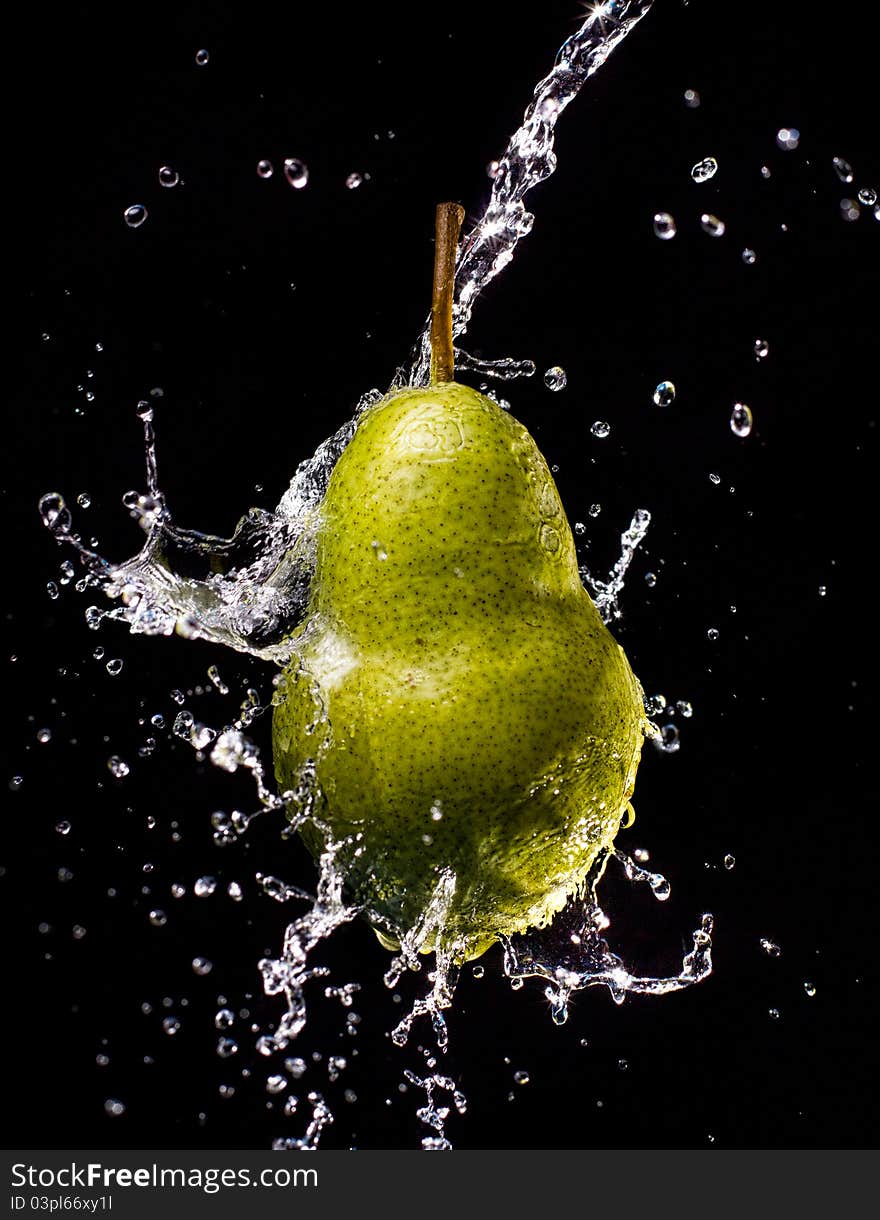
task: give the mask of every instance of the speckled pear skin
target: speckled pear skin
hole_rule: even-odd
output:
[[[417,923],[444,870],[454,870],[457,886],[440,938],[461,960],[477,956],[501,936],[545,924],[583,880],[598,853],[613,840],[633,789],[645,724],[642,690],[580,581],[573,539],[552,476],[531,435],[510,414],[468,387],[453,383],[394,392],[366,412],[331,476],[317,527],[317,557],[308,616],[296,639],[298,656],[287,672],[283,701],[275,708],[273,729],[276,775],[282,787],[292,787],[303,760],[316,757],[324,820],[337,840],[360,832],[360,855],[348,865],[349,890],[384,931],[398,936]],[[323,846],[315,828],[303,835],[314,854]]]

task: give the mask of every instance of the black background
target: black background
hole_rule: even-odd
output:
[[[326,1147],[418,1147],[415,1092],[398,1093],[404,1067],[419,1069],[425,1031],[402,1053],[385,1036],[400,1012],[380,982],[387,958],[364,925],[344,928],[322,954],[338,982],[360,981],[358,1037],[345,1037],[340,1005],[317,1000],[296,1054],[324,1056],[296,1086],[301,1112],[287,1120],[263,1086],[277,1064],[254,1053],[250,1021],[268,1029],[281,1010],[261,994],[257,959],[278,950],[287,912],[256,890],[258,870],[308,885],[313,865],[267,818],[233,849],[212,846],[210,812],[254,804],[245,781],[223,776],[162,734],[152,757],[138,758],[153,712],[174,713],[171,688],[193,689],[216,663],[236,696],[187,699],[196,716],[222,723],[247,685],[269,692],[269,667],[206,645],[87,631],[82,614],[92,595],[45,593],[63,558],[35,513],[43,491],[92,495],[74,522],[111,559],[131,555],[140,539],[119,498],[144,482],[136,401],[157,386],[160,478],[179,523],[227,534],[249,504],[274,505],[299,462],[405,359],[428,308],[434,203],[459,197],[473,219],[487,200],[486,163],[499,155],[558,46],[577,27],[579,4],[542,4],[269,6],[180,5],[19,20],[7,43],[13,87],[5,165],[15,219],[6,230],[10,327],[3,501],[8,732],[0,861],[5,933],[3,1070],[7,1145],[265,1148],[275,1136],[303,1134],[307,1087],[324,1091],[337,1116]],[[539,376],[503,390],[553,466],[571,519],[589,522],[586,562],[606,572],[634,508],[652,510],[650,537],[634,562],[616,631],[647,691],[694,703],[675,756],[646,749],[625,849],[645,848],[674,889],[664,907],[609,873],[603,893],[612,943],[635,969],[674,970],[702,910],[716,914],[716,974],[686,994],[614,1004],[603,991],[581,993],[565,1028],[553,1027],[540,985],[511,993],[495,950],[461,980],[444,1067],[468,1093],[469,1114],[448,1124],[456,1147],[862,1147],[874,1141],[876,868],[873,651],[876,542],[872,503],[878,225],[867,207],[854,225],[840,219],[840,198],[880,182],[865,3],[811,22],[803,6],[660,1],[559,120],[557,173],[529,197],[536,229],[478,305],[466,346],[490,356],[533,357]],[[215,1057],[217,995],[253,1015],[237,1022],[238,1057]],[[739,441],[727,424],[733,401],[751,404],[756,428]],[[279,171],[288,155],[308,162],[308,188],[292,191]],[[675,214],[679,236],[660,243],[650,223],[658,209]],[[697,187],[688,169],[709,154],[721,165],[713,181]],[[567,368],[568,388],[552,395],[539,374],[554,363]],[[679,386],[673,408],[655,408],[651,390],[663,378]],[[326,1055],[345,1054],[349,1065],[335,1086],[326,1081]],[[121,214],[133,202],[150,209],[145,225],[129,231]],[[191,884],[204,873],[220,879],[214,896],[195,899]],[[847,157],[857,174],[848,188],[835,177],[831,157]],[[728,223],[717,241],[699,229],[703,210]],[[115,782],[105,767],[111,753],[131,762],[131,775]],[[779,127],[800,128],[797,152],[776,148]],[[174,166],[184,183],[163,190],[159,166]],[[190,969],[196,954],[215,963],[205,978]],[[589,435],[596,418],[612,424],[606,441]],[[751,346],[760,335],[771,349],[759,366]],[[263,156],[277,167],[267,182],[254,171]],[[123,1100],[124,1116],[106,1116],[105,1098]],[[353,170],[371,175],[357,191],[344,185]],[[165,928],[149,926],[153,906],[169,913]],[[699,110],[684,106],[685,88],[701,91]],[[759,937],[780,943],[779,958],[761,952]],[[160,1029],[167,1014],[182,1022],[173,1038]],[[228,881],[242,882],[243,902],[227,897]]]

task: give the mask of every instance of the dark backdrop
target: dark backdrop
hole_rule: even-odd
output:
[[[267,1028],[280,1010],[260,993],[257,959],[278,950],[286,911],[256,891],[258,870],[308,884],[314,872],[305,852],[266,818],[234,849],[212,846],[210,813],[251,803],[250,792],[160,733],[154,755],[138,758],[153,713],[172,714],[171,688],[193,689],[215,663],[235,692],[270,685],[267,667],[205,645],[88,631],[73,587],[46,595],[64,555],[38,523],[36,499],[48,489],[92,497],[75,521],[113,559],[131,554],[141,538],[119,498],[144,482],[136,400],[158,386],[160,479],[180,523],[226,533],[249,504],[274,505],[297,463],[344,420],[365,388],[387,385],[427,312],[435,201],[459,197],[473,217],[487,198],[486,163],[499,155],[581,6],[549,0],[540,4],[268,6],[186,5],[22,21],[11,32],[12,121],[5,156],[13,219],[6,229],[10,331],[3,495],[7,709],[1,887],[5,933],[3,1073],[8,1142],[29,1146],[266,1147],[274,1136],[302,1134],[307,1086],[325,1092],[337,1116],[327,1146],[416,1147],[421,1129],[400,1074],[422,1056],[393,1050],[385,1033],[399,1012],[380,982],[386,958],[365,926],[345,928],[323,955],[339,981],[360,981],[358,1037],[345,1035],[339,1004],[317,1004],[296,1054],[324,1056],[297,1085],[301,1113],[288,1121],[263,1086],[275,1064],[254,1053],[250,1022]],[[871,1142],[875,1067],[874,823],[873,520],[877,222],[868,206],[855,224],[840,219],[840,200],[880,181],[864,3],[810,22],[803,6],[660,1],[559,121],[557,174],[529,197],[536,229],[478,306],[468,346],[490,356],[533,357],[540,375],[507,393],[554,468],[570,518],[589,522],[587,561],[604,572],[634,508],[650,508],[655,520],[628,582],[617,632],[648,692],[694,704],[675,756],[647,747],[637,790],[638,821],[620,843],[647,850],[674,890],[663,908],[610,873],[604,892],[613,943],[635,968],[673,969],[702,910],[716,914],[716,974],[686,994],[615,1004],[600,990],[578,995],[567,1027],[554,1028],[538,984],[512,994],[492,951],[482,980],[464,972],[444,1064],[469,1094],[469,1114],[448,1124],[457,1147],[859,1147]],[[237,1010],[238,1057],[215,1056],[217,996]],[[751,404],[756,428],[743,442],[727,426],[733,401]],[[308,162],[308,188],[291,191],[279,170],[288,155]],[[679,236],[660,243],[650,223],[658,209],[677,216]],[[716,179],[697,187],[688,169],[709,154],[721,163]],[[549,393],[539,372],[558,363],[569,372],[566,391]],[[652,388],[664,378],[679,386],[673,408],[653,407]],[[702,210],[724,218],[728,233],[715,241],[698,227]],[[774,136],[782,125],[800,128],[800,148],[780,152]],[[138,231],[123,225],[122,210],[140,202],[150,213]],[[213,897],[194,898],[193,881],[209,873],[220,880]],[[348,1059],[338,1083],[327,1083],[327,1055]],[[132,763],[121,783],[105,767],[111,753]],[[217,694],[187,705],[222,720]],[[855,182],[839,182],[831,157],[852,162]],[[177,169],[182,185],[160,188],[159,166]],[[612,424],[604,442],[589,435],[596,418]],[[202,978],[189,965],[200,954],[215,964]],[[277,167],[267,182],[254,171],[263,156]],[[344,185],[354,170],[371,177],[356,191]],[[751,348],[759,336],[771,349],[759,365]],[[149,925],[152,907],[168,912],[164,928]]]

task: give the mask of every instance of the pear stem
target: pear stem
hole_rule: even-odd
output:
[[[435,252],[430,335],[431,353],[431,384],[441,384],[454,381],[454,355],[452,325],[452,313],[455,266],[459,234],[464,217],[464,210],[458,203],[446,202],[437,204],[435,226]]]

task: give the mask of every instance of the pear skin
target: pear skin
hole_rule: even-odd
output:
[[[441,878],[454,874],[455,889],[436,939],[460,960],[477,956],[501,936],[544,925],[582,883],[597,856],[612,843],[632,793],[646,724],[641,687],[580,581],[573,538],[554,481],[531,435],[509,414],[471,388],[452,383],[395,391],[366,412],[333,471],[316,525],[316,562],[308,611],[272,722],[275,769],[281,788],[294,787],[299,767],[313,758],[320,792],[319,818],[334,840],[353,838],[346,867],[349,891],[389,942],[399,939],[422,916]],[[324,834],[311,824],[303,835],[313,854],[323,849]]]

